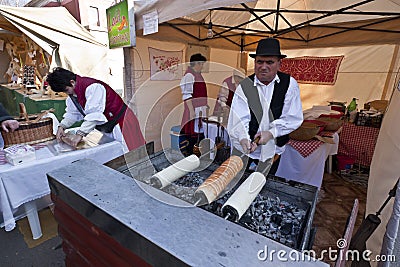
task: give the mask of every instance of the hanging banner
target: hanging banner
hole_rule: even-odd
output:
[[[284,72],[289,74],[296,79],[298,83],[318,84],[325,85],[333,85],[335,84],[340,64],[344,56],[318,57],[305,56],[305,57],[290,58],[286,58],[282,59],[282,63],[280,69],[280,71]]]
[[[133,8],[129,8],[127,0],[124,0],[106,10],[107,21],[107,25],[109,44],[110,49],[114,48],[135,46],[136,44],[135,26],[134,21]]]
[[[182,74],[183,72],[182,67],[183,51],[166,51],[153,48],[149,47],[150,67],[151,75],[150,80],[178,80],[182,78]]]

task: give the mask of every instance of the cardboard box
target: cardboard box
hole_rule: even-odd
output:
[[[28,145],[14,145],[4,149],[6,158],[9,163],[13,165],[17,165],[32,161],[37,159],[36,158],[35,150],[32,146]]]

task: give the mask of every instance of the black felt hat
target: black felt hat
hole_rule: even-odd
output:
[[[250,57],[254,58],[257,56],[277,56],[281,58],[285,58],[287,56],[280,53],[280,45],[279,40],[278,40],[274,38],[264,38],[266,39],[261,39],[258,43],[257,47],[256,52],[255,54],[250,54]]]
[[[190,58],[190,62],[203,62],[207,61],[206,57],[199,53],[195,54],[193,54]]]

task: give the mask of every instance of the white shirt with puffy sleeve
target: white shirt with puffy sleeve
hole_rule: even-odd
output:
[[[258,132],[263,131],[270,131],[274,138],[288,134],[298,128],[301,124],[303,120],[303,115],[299,89],[297,81],[292,77],[290,77],[289,87],[285,96],[283,109],[280,118],[273,120],[271,123],[267,114],[269,114],[270,106],[274,89],[275,82],[281,82],[277,74],[273,81],[266,85],[259,81],[257,77],[254,78],[254,85],[257,88],[263,112],[263,116],[259,126]],[[243,152],[239,140],[246,139],[250,140],[249,132],[249,124],[251,117],[247,99],[240,84],[236,90],[233,99],[229,117],[227,129],[234,147]],[[275,140],[270,140],[267,144],[258,146],[256,150],[248,156],[254,159],[258,159],[263,162],[274,156],[274,154],[282,154],[284,151],[284,147],[279,147],[275,145]]]

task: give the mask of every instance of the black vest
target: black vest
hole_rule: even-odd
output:
[[[244,93],[247,99],[251,115],[251,119],[249,125],[249,133],[251,140],[254,140],[254,135],[257,133],[263,114],[262,108],[257,88],[254,85],[254,78],[255,74],[252,74],[240,83]],[[274,86],[274,90],[270,106],[270,122],[277,118],[281,116],[284,104],[286,94],[289,87],[290,79],[290,75],[282,72],[278,72],[280,82],[275,82]],[[276,138],[276,144],[280,147],[284,146],[289,140],[289,135],[284,135]]]

